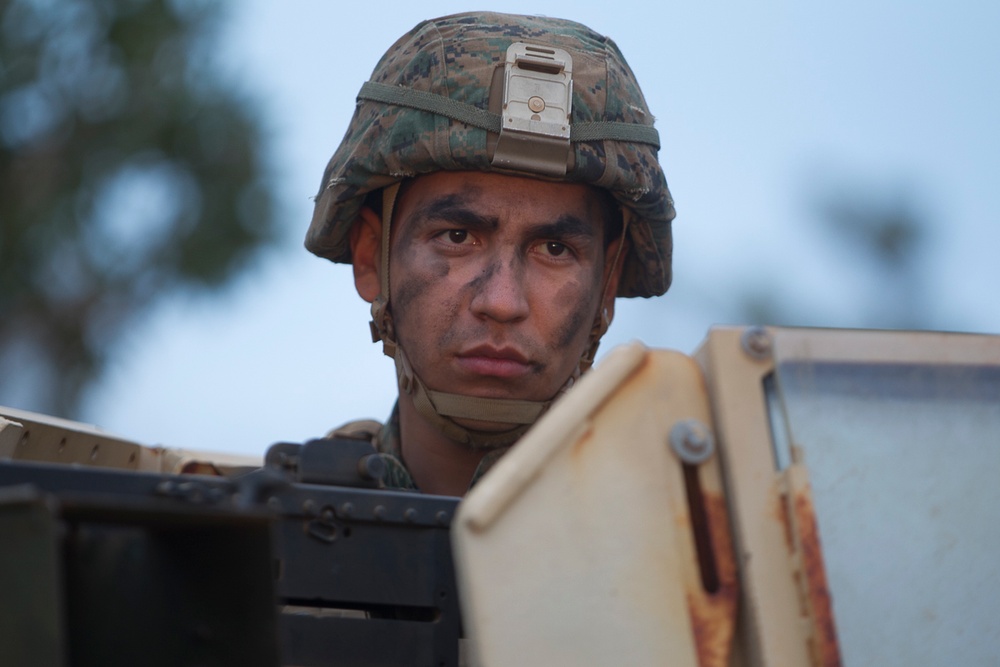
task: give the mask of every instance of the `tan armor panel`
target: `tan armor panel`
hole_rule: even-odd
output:
[[[211,452],[197,452],[183,449],[144,445],[110,434],[90,425],[22,410],[0,406],[0,460],[5,459],[94,466],[140,471],[171,473],[192,473],[218,475],[238,473],[262,465],[262,459],[258,457]]]
[[[752,328],[715,328],[694,357],[636,347],[615,351],[551,410],[465,499],[453,530],[466,630],[476,645],[473,665],[721,664],[782,666],[993,664],[999,663],[1000,567],[1000,488],[994,480],[1000,461],[1000,336],[909,332]]]
[[[710,411],[700,372],[694,360],[677,353],[649,350],[636,343],[610,353],[601,366],[579,382],[470,493],[461,507],[453,532],[466,627],[478,663],[485,665],[726,665],[735,617],[735,567],[730,546],[717,457],[711,456]],[[710,454],[702,464],[685,464],[686,449]],[[692,531],[695,513],[704,532]]]

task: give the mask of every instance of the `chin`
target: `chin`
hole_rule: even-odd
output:
[[[491,386],[464,387],[456,390],[443,390],[449,393],[456,393],[467,396],[488,399],[532,401],[544,402],[551,400],[559,389],[553,390],[549,395],[539,395],[537,391],[537,384],[531,388],[536,391],[527,391],[522,387],[513,387],[499,383]]]
[[[492,433],[500,433],[513,430],[520,427],[522,425],[497,422],[459,418],[452,418],[453,421],[463,427],[470,430]]]

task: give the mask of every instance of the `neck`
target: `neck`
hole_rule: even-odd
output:
[[[435,495],[464,496],[468,489],[474,474],[486,451],[476,450],[452,440],[431,424],[417,411],[409,395],[401,395],[399,400],[400,438],[401,452],[408,470],[422,492]]]

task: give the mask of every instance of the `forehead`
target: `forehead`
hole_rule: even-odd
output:
[[[393,227],[404,226],[412,219],[446,203],[453,209],[458,207],[497,219],[503,224],[548,222],[562,216],[571,215],[591,224],[597,229],[602,229],[603,225],[599,196],[590,185],[572,183],[550,182],[524,177],[480,172],[444,171],[417,177],[406,183],[401,190],[394,210]]]

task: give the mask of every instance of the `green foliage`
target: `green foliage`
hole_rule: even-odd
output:
[[[124,329],[157,300],[178,289],[201,291],[220,288],[238,275],[260,248],[276,237],[274,203],[261,150],[261,126],[250,105],[212,64],[214,40],[222,18],[217,3],[175,0],[5,0],[0,3],[0,385],[0,404],[15,395],[28,408],[73,416],[86,384],[99,376]]]

